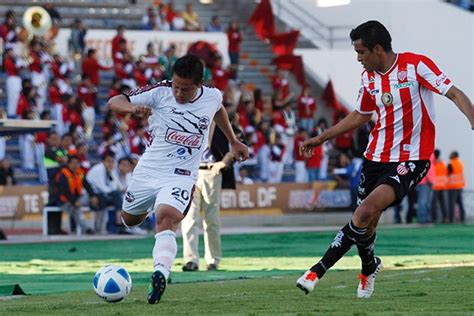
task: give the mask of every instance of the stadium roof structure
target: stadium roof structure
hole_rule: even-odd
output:
[[[56,125],[56,121],[52,120],[33,120],[11,119],[0,119],[0,136],[8,136],[21,134],[32,133],[43,131],[47,131]]]

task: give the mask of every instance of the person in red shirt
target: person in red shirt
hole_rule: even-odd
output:
[[[227,30],[228,43],[229,43],[228,49],[230,61],[235,71],[237,75],[238,66],[240,62],[240,45],[244,38],[243,33],[240,29],[237,20],[232,20]]]
[[[43,131],[35,133],[35,144],[34,149],[38,166],[38,172],[40,183],[47,184],[48,182],[47,170],[43,158],[45,154],[45,150],[48,142],[48,137],[49,131]],[[50,110],[46,110],[41,113],[40,118],[42,120],[52,120]]]
[[[77,89],[79,99],[83,101],[85,105],[82,111],[82,116],[84,120],[84,135],[88,140],[92,136],[92,132],[95,122],[95,96],[96,90],[91,81],[88,75],[83,74],[81,82]]]
[[[149,85],[149,80],[145,74],[147,65],[142,61],[137,61],[136,66],[135,68],[134,66],[133,76],[135,80],[137,86],[146,86],[148,83]]]
[[[308,137],[308,134],[305,128],[300,127],[294,140],[294,145],[295,151],[294,149],[295,172],[295,183],[304,183],[308,182],[308,174],[306,168],[306,159],[302,152],[299,149],[300,147]]]
[[[163,80],[163,72],[160,67],[159,58],[159,57],[155,52],[154,45],[150,42],[147,46],[147,54],[143,56],[142,57],[143,62],[147,65],[147,70],[145,74],[147,76],[148,80],[152,82],[152,83],[157,82]]]
[[[38,40],[33,40],[30,45],[31,46],[30,53],[31,62],[29,66],[31,73],[31,83],[36,87],[38,96],[37,105],[38,111],[42,112],[44,104],[46,100],[46,91],[47,87],[46,76],[45,72],[43,71],[43,67],[44,63],[42,62],[43,48],[42,43]]]
[[[97,57],[96,50],[94,49],[89,49],[87,53],[87,56],[83,59],[82,64],[82,73],[87,75],[89,76],[92,83],[96,88],[100,86],[100,80],[99,71],[108,71],[112,69],[112,67],[107,67],[103,66],[98,62]]]
[[[340,230],[321,260],[304,273],[297,281],[297,286],[306,293],[313,291],[315,286],[328,270],[348,252],[353,245],[357,246],[362,265],[356,297],[365,299],[372,296],[377,274],[382,269],[381,259],[374,254],[377,224],[384,210],[391,206],[398,205],[409,192],[415,189],[417,185],[426,175],[430,166],[430,157],[433,153],[435,140],[435,128],[433,120],[433,93],[444,95],[454,103],[466,117],[474,131],[474,108],[471,101],[428,57],[408,52],[396,53],[392,50],[391,37],[387,29],[379,21],[368,21],[351,30],[350,37],[358,60],[364,68],[355,110],[338,123],[321,134],[306,141],[301,149],[310,156],[314,148],[335,137],[363,126],[377,113],[376,124],[371,133],[371,139],[365,153],[358,190],[357,205],[350,222]]]
[[[91,163],[88,156],[88,148],[89,150],[87,143],[83,142],[79,142],[76,146],[77,155],[79,158],[81,163],[80,164],[81,168],[84,172],[86,175],[87,173],[91,167]]]
[[[114,64],[117,57],[116,57],[118,52],[123,53],[127,46],[127,41],[124,35],[126,28],[124,25],[119,25],[116,30],[117,32],[111,43],[111,55],[114,62]]]
[[[77,88],[78,97],[82,99],[86,104],[89,108],[90,107],[94,108],[95,104],[95,100],[94,96],[95,92],[96,91],[94,86],[91,81],[89,76],[85,74],[84,73],[81,77],[81,81]]]
[[[174,4],[172,0],[169,1],[169,2],[163,10],[165,10],[166,14],[166,20],[171,26],[174,19],[177,15],[175,10],[174,8]]]
[[[149,141],[147,137],[145,128],[143,126],[139,125],[137,127],[135,136],[131,138],[131,152],[134,154],[140,155],[140,156],[144,153],[146,148],[148,145]]]
[[[22,91],[20,95],[16,109],[16,116],[19,120],[23,117],[25,112],[31,112],[36,110],[37,108],[36,102],[37,98],[37,94],[36,89],[32,84],[30,80],[24,79],[22,82]]]
[[[264,112],[264,107],[265,103],[263,98],[263,94],[261,89],[257,88],[256,90],[255,88],[253,95],[255,108],[259,110],[263,115]]]
[[[82,116],[83,109],[87,107],[81,99],[75,97],[71,97],[69,100],[68,105],[68,121],[70,126],[74,125],[82,127],[84,126],[84,122]]]
[[[316,103],[315,99],[311,95],[311,88],[309,85],[305,85],[305,86],[302,90],[302,92],[297,101],[298,116],[299,120],[299,124],[305,128],[307,132],[311,132],[314,127],[314,116],[316,112]]]
[[[268,182],[271,183],[281,183],[282,178],[284,169],[284,161],[283,161],[286,150],[285,146],[282,139],[281,134],[277,133],[275,135],[275,139],[274,143],[270,147],[270,155],[269,168],[270,176]]]
[[[112,82],[109,90],[108,93],[109,98],[111,98],[114,96],[121,94],[121,88],[122,84],[120,79],[118,78],[114,78]]]
[[[5,21],[4,23],[0,25],[0,37],[2,38],[3,42],[4,48],[11,48],[17,43],[18,39],[18,37],[16,31],[16,21],[14,11],[10,10],[6,12],[5,17]]]
[[[322,162],[323,154],[322,150],[323,150],[321,146],[318,147],[314,149],[313,155],[306,160],[306,168],[308,176],[308,180],[310,183],[321,180],[320,174],[321,162]]]
[[[279,95],[280,100],[281,99],[287,99],[290,94],[289,83],[286,71],[282,69],[277,69],[276,73],[273,78],[272,81],[273,94],[275,95]]]
[[[57,84],[61,93],[64,94],[72,94],[73,92],[69,79],[72,74],[74,70],[74,65],[66,61],[59,55],[55,54],[51,63],[51,69],[53,76],[58,79]]]
[[[20,75],[19,77],[20,63],[16,59],[12,48],[7,48],[5,51],[3,63],[3,68],[7,76],[6,81],[7,105],[7,113],[9,117],[13,117],[16,113],[16,109],[22,88],[22,81]]]
[[[155,52],[154,46],[151,42],[147,44],[147,51],[146,55],[143,56],[143,60],[147,66],[153,69],[156,67],[159,67],[159,57]]]
[[[66,131],[64,123],[64,118],[63,114],[64,104],[63,97],[64,99],[64,94],[62,94],[59,87],[57,78],[53,77],[50,81],[50,84],[48,88],[49,99],[52,106],[52,114],[53,118],[57,121],[56,130],[59,135],[63,135]]]
[[[227,90],[228,84],[229,79],[231,79],[231,74],[229,70],[222,67],[222,58],[218,57],[212,70],[212,80],[216,88],[223,92]]]

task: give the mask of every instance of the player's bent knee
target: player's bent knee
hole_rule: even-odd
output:
[[[124,224],[129,227],[138,225],[142,223],[146,216],[146,214],[140,215],[132,215],[123,211],[122,210],[120,214],[123,224]]]
[[[157,231],[170,230],[175,230],[184,217],[183,214],[173,207],[166,205],[162,205],[157,211],[157,220],[156,225]]]
[[[354,224],[360,227],[367,227],[378,214],[380,211],[376,206],[371,204],[366,203],[362,203],[356,210],[353,215],[353,218]]]

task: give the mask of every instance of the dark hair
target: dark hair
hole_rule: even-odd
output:
[[[375,45],[379,45],[387,52],[392,50],[391,43],[391,37],[387,29],[381,23],[377,21],[372,20],[364,23],[351,30],[350,34],[350,38],[352,42],[361,39],[363,46],[367,47],[371,52],[375,46]]]
[[[40,119],[45,119],[45,117],[51,115],[51,112],[48,110],[44,110],[40,115]]]
[[[450,158],[458,158],[459,157],[459,153],[456,151],[454,151],[450,154]]]
[[[80,161],[80,157],[76,155],[69,155],[68,158],[68,162],[69,164],[72,160],[76,160]]]
[[[203,64],[200,58],[194,55],[188,54],[176,60],[176,61],[172,68],[172,72],[181,78],[192,79],[194,84],[200,84],[203,79]]]
[[[96,51],[96,50],[92,48],[90,49],[89,49],[87,53],[87,57],[91,57]]]
[[[118,160],[118,165],[124,161],[126,161],[130,163],[132,163],[131,160],[131,158],[129,157],[123,157]]]
[[[112,157],[110,158],[115,159],[115,155],[114,153],[110,151],[106,151],[105,154],[104,152],[101,158],[102,161],[106,160],[108,157]]]
[[[434,151],[434,155],[435,159],[438,159],[440,157],[440,153],[441,154],[439,149],[435,149]]]

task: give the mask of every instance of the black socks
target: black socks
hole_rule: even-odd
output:
[[[376,237],[376,231],[370,237],[366,237],[358,241],[357,244],[358,252],[362,262],[362,274],[366,276],[370,275],[375,271],[376,267],[376,263],[374,253],[374,249]]]
[[[310,268],[310,270],[316,273],[319,279],[346,253],[347,253],[354,244],[358,243],[366,238],[365,233],[366,235],[367,228],[360,228],[355,226],[352,221],[346,225],[338,232],[333,241],[321,260],[317,264]],[[369,255],[365,256],[365,251],[363,255],[367,258]],[[373,256],[373,249],[372,251],[372,258]],[[370,240],[371,238],[367,239]]]

